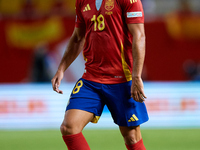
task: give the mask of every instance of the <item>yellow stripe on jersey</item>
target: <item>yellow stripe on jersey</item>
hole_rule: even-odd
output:
[[[121,43],[121,51],[122,65],[125,76],[127,81],[131,81],[132,80],[132,76],[128,66],[125,60],[124,49],[122,42]]]
[[[84,60],[87,62],[87,58],[85,57],[83,52],[82,52]]]

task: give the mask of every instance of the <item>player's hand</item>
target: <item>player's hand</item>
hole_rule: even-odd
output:
[[[59,88],[62,78],[63,80],[64,73],[63,72],[58,70],[55,75],[52,79],[51,81],[53,90],[60,94],[63,94],[63,91],[59,90]]]
[[[147,98],[144,93],[143,81],[142,80],[140,77],[133,77],[132,80],[131,92],[131,96],[135,101],[143,103],[145,100],[145,98]]]

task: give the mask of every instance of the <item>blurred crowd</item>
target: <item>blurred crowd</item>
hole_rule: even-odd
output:
[[[74,8],[75,0],[0,0],[0,13],[1,17],[6,18],[18,18],[33,19],[39,17],[49,16],[54,15],[63,15],[61,16],[70,15],[74,15],[75,11]]]
[[[44,16],[54,15],[56,14],[65,16],[66,15],[74,15],[75,13],[75,9],[74,11],[75,5],[75,1],[77,0],[0,0],[0,13],[1,17],[7,18],[11,17],[15,17],[32,18]],[[178,9],[181,7],[188,7],[188,10],[196,12],[197,11],[199,11],[200,4],[199,0],[175,0],[171,1],[159,0],[141,0],[143,4],[145,13],[148,16],[152,16],[150,17],[156,16],[163,15],[167,13]],[[189,4],[192,9],[191,9],[187,6],[189,6]]]
[[[192,81],[200,81],[200,59],[199,62],[194,62],[196,61],[192,60],[189,59],[185,61],[183,65],[183,68],[188,79]]]

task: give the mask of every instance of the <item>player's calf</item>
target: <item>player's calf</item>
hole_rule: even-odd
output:
[[[68,150],[90,150],[90,148],[87,142],[82,133],[81,131],[81,133],[70,135],[64,135],[62,136],[64,141],[68,148]]]

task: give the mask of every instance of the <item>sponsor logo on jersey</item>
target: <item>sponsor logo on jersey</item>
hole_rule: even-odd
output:
[[[133,114],[132,116],[128,121],[128,122],[132,122],[140,120],[135,116],[137,115]]]
[[[105,3],[105,9],[108,11],[112,10],[114,7],[114,0],[106,0]]]
[[[89,5],[88,3],[87,5],[83,11],[83,12],[91,10],[90,6]]]
[[[141,11],[137,11],[139,12],[127,12],[127,18],[140,17],[144,16],[143,15]]]

